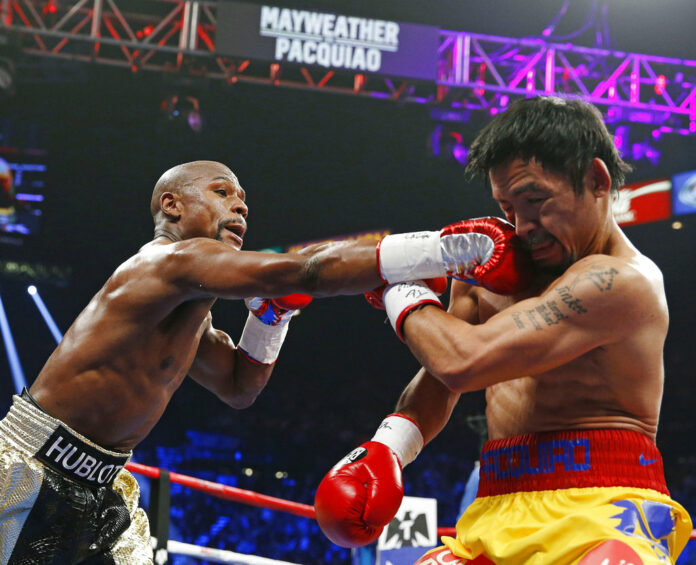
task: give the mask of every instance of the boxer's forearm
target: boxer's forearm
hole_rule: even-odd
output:
[[[426,444],[434,438],[444,427],[448,421],[460,395],[450,391],[438,380],[428,373],[425,369],[421,369],[403,391],[396,407],[395,411],[406,415],[412,418],[418,423]]]
[[[229,398],[223,400],[231,406],[238,409],[242,409],[251,406],[267,384],[269,380],[275,364],[258,364],[246,357],[238,351],[236,358],[235,367]]]
[[[221,400],[233,408],[242,409],[250,406],[265,387],[273,370],[273,365],[255,363],[244,357],[226,333],[211,327],[202,336],[196,356],[187,374],[194,380],[212,392]]]
[[[306,292],[316,296],[325,296],[345,294],[355,294],[373,289],[383,283],[378,270],[376,251],[376,243],[368,241],[349,241],[324,243],[307,247],[300,252],[306,259],[303,271],[303,282],[306,286]]]

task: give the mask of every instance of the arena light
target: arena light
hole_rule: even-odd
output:
[[[614,140],[615,145],[621,155],[624,156],[628,154],[630,149],[629,138],[629,127],[624,125],[617,127],[615,131]]]
[[[656,94],[660,95],[664,94],[666,88],[667,80],[664,74],[661,74],[656,77],[655,82],[654,90]]]
[[[58,10],[58,4],[56,0],[48,0],[44,5],[42,10],[42,14],[44,15],[51,14],[56,14]]]
[[[176,94],[168,95],[161,103],[160,107],[165,117],[168,122],[181,123],[185,124],[194,132],[199,133],[203,127],[203,119],[201,113],[199,100],[196,97]]]
[[[27,385],[26,380],[14,342],[1,297],[0,298],[0,331],[2,335],[15,388],[16,393],[20,394]]]
[[[54,320],[38,292],[38,290],[35,285],[30,285],[27,289],[28,294],[30,295],[42,316],[57,344],[63,339],[63,335],[58,328]]]
[[[454,161],[463,166],[466,165],[469,148],[465,145],[462,132],[452,127],[438,124],[430,135],[429,145],[433,156],[440,159],[448,161]]]
[[[638,161],[643,159],[649,162],[654,166],[658,165],[661,158],[661,151],[653,146],[646,140],[642,142],[633,143],[631,147],[631,156],[634,161]]]

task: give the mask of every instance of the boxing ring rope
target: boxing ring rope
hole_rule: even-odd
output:
[[[226,563],[250,565],[299,565],[299,564],[271,559],[247,554],[242,554],[220,549],[205,547],[172,540],[168,540],[167,545],[167,552],[174,554],[188,556],[203,559],[217,563]],[[157,540],[153,537],[153,547]],[[160,563],[156,559],[155,563]]]
[[[281,511],[303,517],[315,519],[315,512],[313,506],[285,500],[247,490],[229,486],[169,471],[169,477],[172,483],[178,484],[221,498],[254,506]],[[161,469],[144,465],[138,463],[130,462],[126,467],[129,471],[140,474],[152,479],[159,479],[161,475]]]
[[[126,464],[127,470],[157,481],[163,479],[223,499],[263,508],[280,511],[307,518],[316,519],[314,507],[306,504],[290,501],[259,493],[193,477],[133,462]],[[297,565],[291,563],[217,549],[198,546],[172,540],[166,540],[166,547],[169,552],[201,558],[220,563],[243,563],[251,565]],[[437,527],[438,538],[443,535],[456,536],[455,527]],[[691,531],[690,540],[696,540],[696,529]],[[167,498],[167,513],[169,511]],[[157,541],[153,538],[153,544]]]

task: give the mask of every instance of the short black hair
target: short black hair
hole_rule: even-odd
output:
[[[584,176],[595,157],[601,159],[607,166],[612,182],[612,191],[616,191],[625,183],[625,174],[631,171],[632,167],[623,161],[602,119],[602,115],[594,105],[578,99],[564,99],[556,97],[537,97],[515,101],[504,113],[498,115],[482,129],[472,144],[468,156],[467,173],[486,176],[491,169],[515,158],[519,158],[527,162],[534,158],[546,169],[568,176],[577,195],[582,193]]]

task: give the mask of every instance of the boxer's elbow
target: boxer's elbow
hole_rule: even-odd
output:
[[[232,395],[224,397],[220,397],[222,401],[232,408],[239,410],[248,408],[253,405],[258,395],[250,395]]]
[[[426,365],[428,372],[440,381],[450,392],[459,394],[476,390],[477,387],[472,386],[472,380],[469,369],[458,364],[435,363]]]
[[[219,391],[217,395],[219,399],[232,408],[239,410],[246,409],[253,405],[256,399],[259,395],[262,389],[254,389],[252,390],[247,387],[233,386],[224,391]]]
[[[455,349],[445,355],[435,355],[423,363],[428,372],[440,381],[450,392],[459,394],[486,388],[485,377],[480,370],[480,364],[475,356],[460,352]]]
[[[273,370],[273,365],[263,364],[257,364],[242,357],[243,361],[238,361],[231,377],[227,382],[227,386],[224,395],[219,393],[220,398],[231,407],[237,409],[244,409],[253,405],[257,397],[260,395],[267,385]]]

